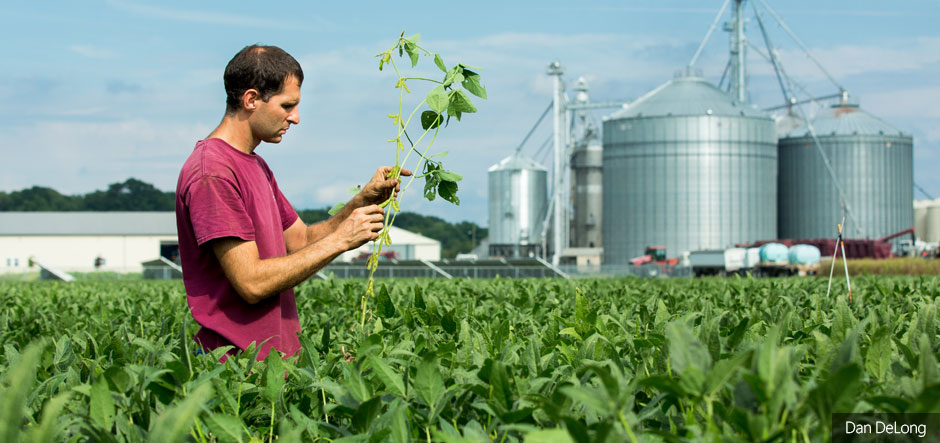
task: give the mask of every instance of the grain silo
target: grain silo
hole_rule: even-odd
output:
[[[822,150],[829,162],[838,185],[834,183],[816,146],[808,125],[803,125],[780,138],[779,145],[779,234],[781,238],[817,238],[834,237],[842,217],[841,203],[843,198],[850,213],[846,218],[846,238],[880,238],[913,226],[913,172],[912,137],[846,101],[844,96],[842,102],[824,110],[812,120],[812,125]],[[839,187],[843,190],[844,197],[840,198]]]
[[[533,160],[515,153],[489,168],[488,190],[489,198],[489,255],[496,257],[527,257],[543,254],[540,246],[543,224],[547,209],[547,170]]]
[[[927,223],[928,209],[932,201],[928,200],[924,200],[922,201],[914,201],[913,207],[914,211],[914,219],[915,235],[918,240],[925,241],[928,235],[927,228]]]
[[[603,133],[603,231],[604,263],[625,264],[632,258],[643,254],[646,246],[666,246],[668,256],[679,256],[683,251],[727,248],[737,243],[776,238],[777,151],[774,119],[734,99],[700,77],[687,75],[678,77],[656,89],[624,109],[605,118]]]
[[[925,234],[924,241],[931,242],[940,242],[940,199],[937,199],[930,202],[927,206],[925,221]]]
[[[582,140],[577,143],[571,158],[573,214],[572,224],[571,247],[581,247],[596,248],[601,246],[601,228],[603,200],[602,183],[603,148],[596,129],[592,127],[588,127]]]

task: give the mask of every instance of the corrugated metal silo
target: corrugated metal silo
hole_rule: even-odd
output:
[[[792,110],[788,110],[788,112],[775,118],[777,137],[781,138],[798,128],[805,125],[805,120],[801,117],[792,112]]]
[[[925,241],[930,242],[940,242],[940,199],[935,199],[927,206],[926,225],[925,230],[926,232]]]
[[[574,213],[572,226],[571,247],[601,247],[601,227],[603,202],[602,197],[602,184],[603,148],[595,128],[589,128],[584,139],[576,147],[571,159],[572,171],[572,194]]]
[[[849,238],[880,238],[913,226],[913,172],[912,137],[860,109],[858,105],[842,103],[826,109],[813,120],[812,124],[823,151],[831,164],[834,174],[844,192],[851,215],[847,220],[845,236]],[[829,174],[809,132],[809,126],[805,125],[790,132],[779,140],[779,233],[782,238],[813,238],[834,237],[842,217],[839,193]]]
[[[727,94],[699,77],[680,77],[666,83],[629,106],[605,119],[603,134],[603,242],[605,263],[624,264],[643,253],[647,245],[664,245],[669,256],[679,256],[683,251],[726,248],[738,243],[774,238],[776,234],[777,150],[774,120],[749,106],[732,100]]]
[[[489,168],[488,192],[489,196],[489,233],[490,255],[504,257],[523,257],[542,253],[538,245],[547,208],[547,170],[533,160],[517,154],[513,154]]]
[[[913,206],[914,210],[914,217],[915,237],[920,240],[926,241],[927,235],[927,223],[928,209],[930,205],[930,200],[924,201],[915,201]]]

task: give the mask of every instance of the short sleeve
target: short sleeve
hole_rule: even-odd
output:
[[[211,240],[224,237],[237,237],[247,241],[255,241],[255,236],[253,224],[248,214],[243,200],[238,189],[231,181],[215,176],[206,176],[194,181],[189,187],[185,199],[197,244],[201,246]]]
[[[282,223],[282,229],[287,230],[299,217],[295,210],[283,194],[275,182],[274,185],[277,205]]]

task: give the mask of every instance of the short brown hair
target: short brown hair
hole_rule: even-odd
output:
[[[262,100],[267,101],[272,96],[281,92],[287,78],[292,77],[297,79],[299,86],[303,81],[303,72],[299,63],[289,54],[280,48],[275,46],[250,45],[245,47],[234,56],[226,66],[223,79],[226,93],[226,106],[228,112],[233,112],[239,109],[242,95],[249,89],[257,89]]]

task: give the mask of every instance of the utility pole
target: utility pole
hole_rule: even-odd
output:
[[[568,137],[567,136],[566,107],[562,77],[564,70],[559,61],[554,61],[547,67],[547,74],[554,77],[554,96],[553,100],[554,120],[554,161],[553,194],[554,198],[553,245],[552,264],[558,267],[562,250],[567,246],[567,232],[566,213],[567,203],[564,198],[565,154]]]

